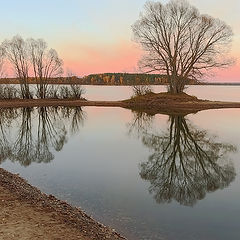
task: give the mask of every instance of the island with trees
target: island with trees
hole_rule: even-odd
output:
[[[185,86],[193,84],[199,84],[201,78],[213,69],[229,67],[234,61],[227,55],[233,34],[231,28],[221,20],[205,15],[200,14],[197,9],[185,1],[171,1],[165,5],[159,2],[147,2],[143,11],[138,20],[133,24],[132,28],[136,42],[140,44],[145,54],[140,61],[139,65],[144,73],[139,74],[117,73],[93,74],[79,79],[72,72],[67,73],[67,77],[62,77],[63,71],[63,61],[54,49],[49,49],[45,41],[41,39],[25,39],[17,35],[10,40],[6,40],[1,44],[0,59],[0,68],[1,76],[4,76],[4,61],[11,65],[16,77],[12,79],[2,78],[2,83],[18,83],[21,88],[17,89],[12,85],[6,84],[0,86],[0,107],[53,106],[59,105],[64,106],[113,106],[129,108],[154,109],[158,111],[172,110],[194,112],[205,109],[218,108],[240,108],[240,103],[222,102],[202,100],[184,93]],[[109,85],[133,85],[135,96],[130,99],[121,101],[88,101],[82,97],[84,84]],[[163,93],[152,93],[150,86],[156,84],[166,84],[169,92]],[[37,90],[33,93],[29,87],[34,83]],[[58,87],[51,83],[58,83]],[[67,82],[69,85],[61,85]]]

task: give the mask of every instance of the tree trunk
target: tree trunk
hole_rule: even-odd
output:
[[[173,94],[178,94],[183,93],[184,87],[185,87],[185,83],[184,80],[177,76],[172,76],[168,79],[171,79],[167,82],[169,82],[169,87],[168,92],[172,93]]]

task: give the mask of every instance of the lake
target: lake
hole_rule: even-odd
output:
[[[219,101],[240,101],[240,86],[208,86],[200,85],[198,86],[195,85],[191,86],[187,86],[186,93],[196,96],[199,98],[204,99]],[[128,86],[93,86],[84,86],[86,90],[86,93],[85,97],[90,100],[121,100],[130,98],[132,94],[132,88]],[[166,86],[160,85],[156,85],[151,88],[155,92],[161,92],[166,91]]]
[[[44,191],[83,209],[97,220],[115,229],[131,240],[235,240],[240,238],[240,129],[239,125],[240,115],[240,109],[210,110],[184,116],[158,114],[154,115],[118,108],[101,108],[97,107],[71,108],[60,107],[56,108],[45,108],[1,110],[0,119],[0,155],[1,167],[13,173],[18,173],[33,185]],[[187,89],[188,93],[211,100],[240,101],[240,87],[232,86],[192,86]],[[117,100],[128,98],[131,94],[131,87],[108,87],[86,86],[86,98],[93,100]],[[155,86],[155,91],[162,90],[164,86]]]

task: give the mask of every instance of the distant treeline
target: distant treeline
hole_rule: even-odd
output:
[[[82,78],[82,82],[83,84],[102,85],[135,85],[144,84],[148,85],[155,84],[167,84],[167,79],[165,75],[155,74],[142,74],[122,73],[106,73],[102,74],[92,74]]]
[[[131,85],[129,86],[136,85],[163,85],[168,84],[166,75],[154,74],[144,74],[122,73],[104,73],[102,74],[93,74],[80,78],[75,76],[67,77],[50,78],[46,81],[50,84],[71,84],[92,85]],[[1,79],[0,80],[0,84],[18,84],[20,83],[19,79],[13,78],[3,78]],[[39,81],[35,78],[29,78],[28,81],[29,84],[35,84]],[[187,84],[197,84],[199,83],[195,80],[189,79],[189,83]]]

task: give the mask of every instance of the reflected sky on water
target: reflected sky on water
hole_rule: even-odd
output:
[[[19,173],[31,183],[47,193],[53,194],[64,200],[81,207],[98,220],[116,229],[130,239],[142,239],[157,240],[164,239],[211,240],[240,239],[239,221],[240,217],[240,180],[239,176],[240,168],[240,130],[239,125],[240,109],[210,110],[186,116],[158,114],[154,115],[117,108],[104,108],[86,107],[82,108],[45,108],[1,110],[0,119],[1,127],[0,132],[1,136],[0,149],[2,167],[14,173]]]
[[[188,86],[186,89],[186,93],[196,96],[201,99],[205,99],[217,101],[236,101],[240,102],[240,86],[204,86],[202,85],[198,86]],[[84,86],[86,90],[86,94],[84,95],[87,99],[94,100],[121,100],[130,98],[132,94],[132,88],[129,86],[117,86],[119,87],[113,86]],[[152,90],[157,93],[157,92],[161,92],[166,91],[166,86],[156,85],[152,86]]]

